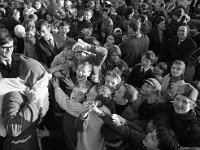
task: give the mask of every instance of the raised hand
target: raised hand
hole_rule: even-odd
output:
[[[121,125],[125,124],[125,119],[119,115],[115,114],[112,115],[113,122],[117,125]]]
[[[57,78],[52,78],[51,82],[52,82],[54,88],[60,87],[59,86],[59,79]]]

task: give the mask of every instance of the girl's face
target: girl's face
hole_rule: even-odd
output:
[[[173,105],[174,109],[177,114],[183,114],[189,112],[192,107],[192,103],[191,100],[186,97],[182,95],[176,95],[175,99],[174,97]]]
[[[26,34],[27,39],[31,39],[35,36],[35,32],[33,31],[28,31]]]
[[[157,64],[154,68],[153,72],[156,74],[162,75],[164,72],[164,70],[158,65]]]
[[[113,36],[111,35],[110,34],[107,38],[106,43],[110,43],[109,44],[113,45],[115,41]]]
[[[166,23],[164,19],[163,21],[158,24],[158,28],[162,30],[166,29],[165,28],[165,23]]]
[[[115,63],[117,63],[119,60],[119,55],[117,53],[113,53],[110,57],[110,60]]]
[[[108,89],[109,87],[112,92],[115,88],[116,90],[116,88],[118,84],[118,80],[117,79],[112,77],[113,76],[107,76],[105,80],[105,85],[106,87],[107,85]]]
[[[38,11],[41,7],[41,3],[39,2],[35,2],[35,7]]]
[[[52,17],[50,15],[46,15],[46,19],[49,23],[50,22],[52,21]]]
[[[151,60],[147,59],[145,55],[143,56],[142,57],[141,62],[142,66],[146,68],[150,68],[151,64],[152,64]]]
[[[79,65],[76,71],[76,75],[78,83],[79,82],[83,82],[87,80],[87,77],[89,77],[91,72],[90,68],[86,66],[80,65]]]
[[[174,76],[181,76],[182,73],[183,75],[184,70],[184,66],[183,65],[173,64],[171,68],[171,74]]]

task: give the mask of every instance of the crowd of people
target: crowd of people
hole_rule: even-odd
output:
[[[7,150],[132,150],[200,150],[200,145],[200,31],[200,0],[184,0],[4,0],[0,5],[0,150]]]

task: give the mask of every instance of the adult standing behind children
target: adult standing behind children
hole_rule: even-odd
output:
[[[131,19],[128,25],[128,35],[127,35],[122,39],[122,43],[119,46],[121,50],[122,54],[122,58],[128,65],[131,68],[138,63],[139,63],[143,54],[148,51],[149,43],[149,39],[147,35],[145,35],[141,34],[140,30],[140,26],[141,26],[139,21],[134,19]]]
[[[20,71],[19,78],[5,78],[1,80],[1,94],[6,93],[4,97],[3,96],[2,111],[3,122],[7,133],[4,143],[4,150],[14,150],[18,149],[23,150],[39,150],[38,141],[36,134],[36,130],[38,126],[39,122],[41,118],[40,117],[45,115],[48,110],[49,106],[48,91],[48,85],[51,75],[47,73],[41,64],[35,60],[31,59],[25,61],[23,60],[19,61],[21,62],[19,68]]]
[[[54,58],[58,53],[57,47],[55,43],[55,41],[51,33],[50,34],[50,29],[48,24],[47,21],[41,19],[41,20],[38,21],[36,25],[36,29],[39,33],[40,34],[40,38],[36,41],[35,46],[36,53],[37,57],[37,60],[42,63],[42,64],[45,68],[49,68]]]

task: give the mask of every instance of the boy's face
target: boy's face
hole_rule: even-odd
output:
[[[51,35],[49,28],[47,26],[43,26],[41,27],[40,36],[46,40],[49,40]]]
[[[183,65],[173,64],[171,68],[171,74],[174,76],[180,76],[183,72],[183,68],[184,70]]]
[[[145,94],[146,95],[151,94],[151,93],[154,89],[154,87],[150,84],[146,82],[142,85],[141,89],[140,93],[141,91],[141,94]]]
[[[92,13],[88,11],[86,11],[85,14],[85,20],[90,20],[92,17]]]
[[[88,76],[90,76],[91,71],[89,67],[81,65],[79,65],[76,71],[76,73],[77,81],[80,82],[86,81]]]
[[[70,30],[70,26],[66,25],[62,27],[61,28],[63,34],[67,34]]]
[[[70,100],[74,101],[75,102],[82,102],[85,96],[85,92],[87,92],[85,90],[81,88],[76,87],[74,88],[73,89],[73,90],[70,96]]]
[[[87,103],[88,101],[92,101],[91,102],[96,100],[98,94],[97,93],[95,89],[95,87],[92,87],[88,93],[86,95],[86,99]]]
[[[110,60],[115,63],[117,63],[119,60],[120,59],[118,54],[117,53],[113,53],[111,56]]]
[[[113,100],[114,100],[116,104],[121,105],[126,105],[128,101],[127,99],[123,99],[124,93],[125,95],[126,90],[124,86],[125,85],[121,85],[119,89],[114,92],[114,95]]]
[[[151,65],[151,60],[147,59],[146,56],[142,56],[141,63],[143,64],[141,65],[147,68],[149,68]]]
[[[106,87],[107,85],[108,89],[109,87],[112,92],[115,88],[116,90],[116,88],[118,84],[118,80],[117,79],[112,77],[113,76],[107,76],[105,80],[105,85]]]
[[[192,101],[186,97],[182,95],[176,95],[175,99],[174,97],[173,105],[174,109],[177,114],[182,114],[186,113],[190,111],[191,108],[192,110]]]
[[[108,13],[106,12],[102,12],[103,19],[106,19],[108,17]]]
[[[12,57],[13,49],[14,51],[13,41],[11,41],[6,44],[0,46],[0,56],[4,58],[11,58]]]
[[[148,149],[151,150],[158,150],[159,141],[158,141],[156,133],[156,130],[153,130],[153,131],[146,135],[146,137],[143,141],[144,146]]]

